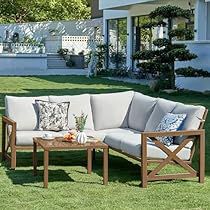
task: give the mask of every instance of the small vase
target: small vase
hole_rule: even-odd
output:
[[[86,136],[85,132],[78,132],[77,136],[76,137],[76,141],[81,144],[85,144],[87,141],[87,134]]]

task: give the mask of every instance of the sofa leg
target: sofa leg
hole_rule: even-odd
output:
[[[141,187],[143,188],[147,188],[147,181],[148,183],[147,178],[147,157],[146,159],[143,155],[141,162]]]
[[[200,183],[204,183],[205,171],[205,135],[204,132],[201,136],[200,134],[199,149],[199,181]]]
[[[15,170],[16,166],[16,148],[11,148],[11,169]]]
[[[146,188],[147,186],[147,138],[144,136],[142,136],[141,154],[141,186],[142,188]]]
[[[4,138],[6,138],[5,134],[6,130],[5,132],[6,126],[3,120],[2,121],[2,161],[5,161],[6,157],[5,159],[5,145],[6,147],[5,143],[6,139]]]
[[[146,172],[144,168],[145,168],[142,164],[141,169],[141,185],[139,185],[143,188],[147,188],[147,170]]]

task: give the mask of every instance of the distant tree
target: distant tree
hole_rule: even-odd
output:
[[[37,21],[60,20],[69,20],[82,19],[86,19],[90,17],[90,10],[89,3],[85,0],[0,0],[0,23],[16,23],[33,22]]]

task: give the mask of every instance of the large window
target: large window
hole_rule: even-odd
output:
[[[132,49],[133,53],[143,50],[151,50],[155,48],[154,44],[153,46],[153,41],[158,38],[167,38],[167,28],[166,28],[162,26],[155,27],[152,29],[143,29],[141,26],[145,24],[150,22],[150,20],[148,16],[137,16],[132,18]],[[187,20],[183,18],[176,18],[173,23],[173,28],[177,28],[184,29],[182,28],[190,29],[193,34],[194,28],[194,15],[192,14],[191,20]],[[175,41],[185,40],[186,39],[185,35],[184,37],[175,37],[174,40]],[[135,70],[136,63],[134,61],[133,64],[133,69]]]
[[[124,68],[126,65],[127,45],[127,19],[125,18],[121,19],[116,19],[108,20],[108,42],[109,46],[108,59],[108,67],[113,69],[118,68]]]
[[[140,16],[136,17],[133,17],[132,22],[132,44],[132,48],[133,54],[138,51],[146,50],[150,50],[154,48],[153,41],[158,38],[162,38],[163,35],[164,37],[164,33],[163,28],[159,27],[156,27],[152,29],[144,29],[141,27],[142,25],[150,22],[150,20],[148,16]],[[133,62],[133,68],[131,69],[135,70],[136,68],[136,62]]]
[[[178,41],[193,40],[194,38],[194,14],[192,13],[190,20],[189,20],[182,18],[178,18],[174,19],[173,24],[173,28],[176,29],[189,29],[191,31],[192,35],[192,36],[185,37],[187,36],[176,37],[175,36],[174,41]]]
[[[154,47],[152,43],[153,43],[154,40],[158,38],[162,38],[164,35],[164,29],[161,27],[156,27],[152,29],[145,29],[141,28],[142,25],[150,22],[150,20],[148,16],[139,16],[137,17],[133,17],[133,52],[136,52],[140,50],[146,50],[146,49],[150,50]]]

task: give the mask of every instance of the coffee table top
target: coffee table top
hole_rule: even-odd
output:
[[[60,137],[56,137],[55,139],[51,140],[45,140],[39,137],[34,137],[33,140],[37,145],[42,147],[45,150],[52,150],[69,149],[98,149],[96,148],[104,149],[108,148],[108,145],[107,145],[101,141],[97,139],[92,139],[92,138],[87,142],[84,144],[79,144],[79,143],[75,141],[71,142],[66,141],[64,138]]]

